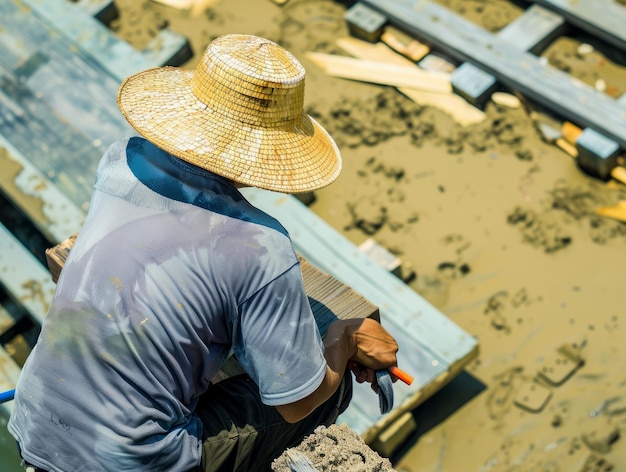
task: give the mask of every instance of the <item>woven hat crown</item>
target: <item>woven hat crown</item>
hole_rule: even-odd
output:
[[[266,39],[253,36],[227,35],[218,38],[211,43],[196,68],[190,85],[195,96],[207,106],[240,122],[259,127],[276,127],[292,123],[300,118],[304,103],[304,86],[305,70],[293,55],[275,43]]]
[[[243,184],[286,193],[306,192],[324,187],[336,179],[342,168],[340,153],[334,141],[323,127],[304,111],[304,68],[293,55],[274,42],[255,36],[233,34],[219,37],[211,42],[194,70],[169,67],[150,69],[129,77],[121,84],[118,94],[118,106],[128,121],[142,136],[169,153],[194,165]]]

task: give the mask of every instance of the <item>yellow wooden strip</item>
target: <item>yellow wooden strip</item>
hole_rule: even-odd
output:
[[[422,91],[404,87],[397,89],[402,93],[415,102],[424,106],[431,106],[441,110],[452,116],[452,117],[460,126],[468,126],[479,123],[485,120],[486,114],[481,110],[471,105],[461,97],[455,94],[442,94]]]
[[[151,0],[157,3],[161,3],[162,4],[175,9],[186,11],[190,11],[192,16],[197,16],[208,8],[219,2],[221,0]]]
[[[597,210],[597,212],[599,215],[614,219],[621,221],[626,222],[626,200],[621,200],[616,206],[610,207],[604,207]]]
[[[411,61],[416,62],[420,60],[430,52],[430,48],[426,45],[407,35],[393,27],[387,27],[381,36],[381,40],[391,48],[410,59]]]
[[[337,77],[399,87],[409,87],[432,92],[451,93],[452,89],[449,74],[438,72],[426,71],[419,68],[368,60],[358,59],[335,55],[309,52],[307,56],[325,70],[327,74]]]
[[[575,145],[578,137],[582,134],[583,130],[579,127],[568,121],[565,121],[562,125],[561,131],[563,137],[566,141],[572,145]]]
[[[417,68],[418,66],[403,56],[395,52],[384,44],[379,42],[374,44],[351,37],[345,37],[336,39],[336,44],[346,52],[357,58],[375,61],[385,62],[391,64],[403,65],[409,67]]]
[[[450,115],[460,126],[469,126],[483,121],[486,115],[483,111],[475,107],[456,94],[452,93],[445,94],[441,93],[435,93],[410,87],[398,87],[399,91],[412,100],[420,105],[433,107],[441,110]],[[337,39],[336,44],[349,54],[361,59],[377,61],[419,69],[419,67],[406,58],[395,52],[383,43],[373,44],[351,37]]]
[[[612,169],[611,173],[611,177],[616,180],[623,184],[626,184],[626,170],[623,166],[619,166]]]
[[[575,159],[578,155],[578,151],[574,145],[570,144],[571,143],[564,138],[560,138],[556,139],[555,144],[569,155]]]

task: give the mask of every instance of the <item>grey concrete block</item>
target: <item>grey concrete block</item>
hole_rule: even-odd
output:
[[[492,93],[498,89],[498,82],[494,76],[470,63],[463,63],[451,74],[451,82],[453,91],[474,105],[481,106],[489,99]]]
[[[360,3],[357,3],[344,13],[344,19],[347,23],[351,35],[357,38],[374,43],[378,41],[382,34],[383,28],[387,22],[387,18],[380,13]]]
[[[618,143],[591,128],[586,128],[576,141],[576,145],[578,152],[577,162],[580,168],[589,174],[604,180],[608,180],[611,176],[611,172],[618,164],[617,159],[620,153],[620,147]]]

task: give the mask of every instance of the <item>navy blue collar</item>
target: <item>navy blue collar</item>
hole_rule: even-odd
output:
[[[270,227],[287,234],[285,229],[276,220],[250,204],[228,179],[188,163],[164,151],[142,137],[134,137],[129,139],[126,150],[127,164],[137,179],[153,191],[167,198],[181,202],[191,204],[221,214],[245,221],[250,221]]]

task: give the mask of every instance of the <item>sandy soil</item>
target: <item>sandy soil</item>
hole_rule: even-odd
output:
[[[307,68],[307,108],[332,132],[344,154],[344,171],[336,183],[319,192],[311,209],[357,245],[371,237],[403,260],[406,273],[414,270],[413,288],[480,342],[481,356],[466,369],[485,389],[451,414],[442,423],[413,440],[395,466],[400,471],[575,471],[626,470],[626,377],[623,290],[625,275],[626,224],[597,216],[596,209],[626,199],[626,186],[599,181],[582,173],[568,154],[542,140],[526,111],[488,104],[484,123],[462,128],[440,110],[416,105],[393,89],[328,77],[305,57],[305,51],[339,52],[334,39],[347,35],[342,3],[323,0],[291,0],[281,7],[268,0],[217,0],[196,16],[149,1],[118,0],[121,16],[113,25],[119,34],[140,47],[165,25],[188,36],[195,52],[201,52],[211,39],[221,34],[235,32],[257,34],[277,41],[294,52]],[[626,92],[626,72],[618,56],[593,50],[580,53],[580,38],[560,38],[543,54],[551,63],[616,97]],[[442,4],[495,32],[522,12],[519,6],[505,1],[441,0]],[[545,121],[558,124],[559,118],[544,116]],[[185,66],[194,67],[197,55]]]

